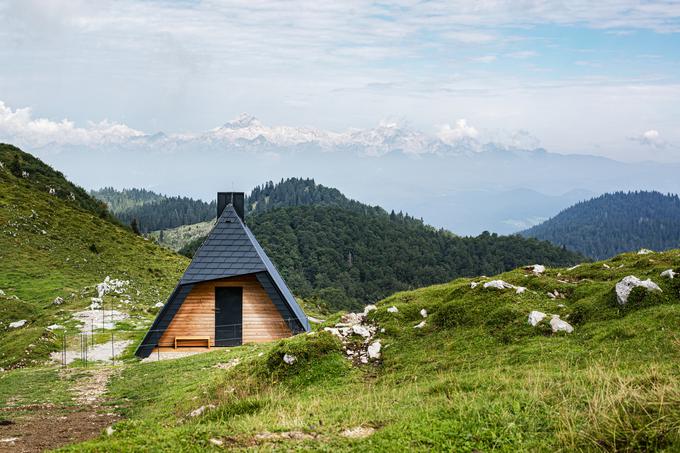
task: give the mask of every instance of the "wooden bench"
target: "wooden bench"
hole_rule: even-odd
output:
[[[187,342],[191,343],[198,342],[205,342],[209,350],[210,348],[210,344],[211,338],[208,336],[178,336],[174,338],[174,348],[177,349],[179,342]],[[190,346],[194,346],[192,343]]]

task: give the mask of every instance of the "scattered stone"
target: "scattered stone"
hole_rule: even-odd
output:
[[[515,286],[508,283],[502,280],[493,280],[483,284],[484,289],[485,288],[489,288],[501,290],[513,288],[515,288]]]
[[[545,272],[545,266],[537,264],[533,264],[535,265],[525,267],[525,269],[531,270],[532,274],[539,275]]]
[[[611,268],[608,264],[604,263],[603,262],[603,267],[607,269],[610,269]]]
[[[470,288],[473,289],[480,284],[477,282],[470,282]]]
[[[358,426],[356,427],[347,429],[341,432],[341,436],[349,438],[365,438],[370,436],[375,433],[375,428],[369,427]]]
[[[527,288],[521,286],[516,288],[516,294],[524,294],[522,293],[526,292]]]
[[[645,280],[641,280],[635,276],[631,275],[625,277],[615,285],[615,290],[617,297],[618,303],[622,305],[626,304],[629,296],[633,288],[638,287],[643,287],[647,289],[647,291],[662,291],[660,287],[649,279]]]
[[[316,324],[320,324],[326,321],[323,319],[313,317],[308,315],[307,317],[310,322]]]
[[[366,305],[364,309],[363,314],[366,315],[370,312],[376,310],[377,310],[377,306],[372,304],[368,304],[370,305]]]
[[[423,328],[426,324],[426,322],[425,321],[421,321],[420,323],[414,326],[414,328],[419,329]]]
[[[0,439],[0,443],[6,443],[4,444],[14,445],[17,440],[19,440],[19,438],[17,437],[9,437],[7,438],[2,438]]]
[[[675,270],[671,269],[669,269],[662,272],[661,272],[660,276],[662,277],[666,277],[670,279],[672,279],[679,274],[673,271]]]
[[[643,248],[636,253],[639,255],[643,255],[650,254],[654,253],[654,251],[649,249]]]
[[[557,307],[560,308],[565,308],[567,307],[563,304],[558,304]]]
[[[57,297],[53,300],[53,305],[59,305],[63,304],[64,300],[61,296]]]
[[[367,349],[368,357],[375,360],[379,359],[381,355],[380,350],[381,352],[381,344],[380,340],[377,340],[370,344]]]
[[[284,354],[283,359],[283,360],[286,364],[290,365],[294,364],[297,360],[296,356],[288,354]]]
[[[582,267],[582,264],[578,264],[573,266],[567,269],[568,271],[572,271],[580,267],[581,265]]]
[[[115,429],[114,431],[113,427],[110,426],[106,428],[106,432],[107,436],[110,436],[114,434],[115,433]]]
[[[570,324],[565,321],[561,320],[558,315],[552,315],[550,322],[551,327],[553,332],[558,332],[563,331],[567,333],[572,333],[574,329]]]
[[[528,317],[528,321],[532,326],[536,326],[539,323],[544,319],[545,319],[547,315],[544,312],[536,311],[535,310],[530,313]]]
[[[28,321],[24,319],[22,320],[16,321],[9,324],[8,327],[11,328],[20,328],[24,326],[27,322]]]
[[[215,408],[216,407],[212,404],[207,404],[209,405],[202,406],[190,412],[189,416],[192,417],[197,417],[203,414],[207,410]]]
[[[420,310],[420,314],[423,318],[427,318],[428,314],[426,310],[427,309],[422,309]]]
[[[53,324],[49,326],[47,326],[47,329],[51,331],[60,329],[64,329],[65,328],[61,325],[57,324]]]
[[[254,436],[256,440],[261,441],[269,441],[292,440],[308,440],[313,439],[316,437],[310,434],[299,431],[291,431],[289,432],[282,432],[274,433],[266,432],[257,434]]]
[[[240,364],[241,359],[237,357],[237,358],[232,359],[226,363],[219,363],[213,366],[213,368],[215,368],[227,370],[232,368]]]
[[[209,441],[210,443],[216,446],[222,446],[224,442],[222,440],[214,438],[210,438]]]
[[[397,307],[396,306],[392,306],[387,309],[387,312],[392,313],[397,313],[399,311]]]
[[[0,290],[0,296],[4,296],[6,295],[4,291],[2,290]]]
[[[164,303],[162,302],[157,302],[154,306],[154,308],[162,308],[164,305]]]
[[[356,324],[360,324],[363,320],[364,316],[362,312],[362,314],[354,313],[347,313],[341,317],[341,323],[345,326],[351,326]]]
[[[359,324],[356,324],[352,326],[352,332],[365,338],[369,338],[371,334],[368,328],[364,326]]]

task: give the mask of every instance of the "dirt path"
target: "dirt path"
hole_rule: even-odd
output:
[[[76,381],[72,388],[74,396],[72,405],[39,404],[11,407],[0,409],[0,453],[11,452],[38,452],[63,446],[72,443],[86,440],[96,436],[120,418],[104,405],[106,386],[111,377],[121,369],[110,367],[98,367],[85,371],[86,375]],[[67,370],[62,373],[83,373],[82,370]]]

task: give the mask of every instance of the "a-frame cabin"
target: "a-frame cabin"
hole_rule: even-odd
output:
[[[219,192],[217,206],[217,221],[207,238],[195,254],[193,259],[136,351],[136,355],[141,358],[147,357],[153,352],[173,351],[199,347],[224,347],[283,338],[302,332],[309,331],[309,322],[304,312],[298,304],[275,267],[244,222],[244,193]]]

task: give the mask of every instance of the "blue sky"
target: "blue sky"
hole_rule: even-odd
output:
[[[598,154],[619,159],[680,161],[680,1],[472,1],[329,2],[307,1],[158,1],[0,0],[0,139],[19,138],[70,127],[80,134],[103,134],[101,124],[114,125],[112,133],[125,134],[127,129],[145,132],[190,132],[210,129],[246,111],[267,123],[341,130],[373,127],[386,117],[432,133],[463,118],[486,139],[500,141],[521,131],[535,144],[557,152]]]

